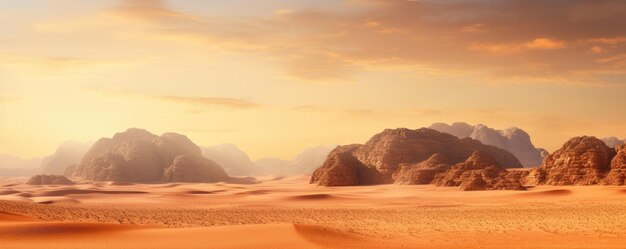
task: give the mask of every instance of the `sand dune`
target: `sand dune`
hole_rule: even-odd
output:
[[[509,248],[622,248],[626,241],[626,188],[613,186],[538,186],[524,192],[512,191],[491,191],[461,192],[453,188],[428,185],[386,185],[325,188],[307,184],[298,178],[266,179],[257,184],[218,183],[214,184],[146,184],[118,185],[80,182],[72,186],[36,186],[17,184],[4,188],[0,200],[0,240],[3,248],[255,248],[500,248],[504,245]]]

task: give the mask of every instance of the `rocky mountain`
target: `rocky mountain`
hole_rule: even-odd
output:
[[[474,153],[463,162],[457,163],[448,170],[435,176],[433,183],[438,186],[459,186],[459,189],[465,191],[488,190],[524,190],[526,189],[514,175],[509,175],[508,171],[499,165],[499,163],[488,153],[479,150]]]
[[[205,182],[219,182],[229,178],[225,171],[215,162],[201,156],[193,155],[180,155],[175,157],[172,164],[165,169],[162,180],[168,182],[196,182],[200,183]]]
[[[504,177],[503,168],[521,168],[522,166],[518,159],[508,151],[483,144],[470,138],[460,139],[452,135],[425,128],[414,130],[402,128],[399,129],[388,129],[374,136],[363,145],[358,144],[339,146],[330,153],[322,166],[314,171],[310,182],[325,186],[340,186],[400,183],[416,184],[427,183],[450,170],[460,171],[475,170],[482,170],[482,168],[474,168],[457,164],[465,162],[469,159],[473,159],[468,164],[477,160],[491,160],[490,163],[480,163],[496,169],[484,173],[493,178]],[[492,184],[505,181],[498,179],[484,178]],[[478,171],[480,173],[468,173],[473,177],[484,172]],[[485,189],[497,188],[494,186],[487,184]],[[513,189],[517,187],[509,187]]]
[[[272,158],[267,158],[256,160],[254,163],[258,165],[266,175],[285,176],[294,175],[311,174],[316,169],[323,164],[331,150],[337,147],[336,145],[322,145],[319,146],[308,148],[304,150],[297,155],[290,161]]]
[[[621,145],[616,148],[616,156],[611,160],[611,164],[610,169],[603,183],[607,184],[616,185],[626,185],[626,145]]]
[[[12,177],[13,176],[31,176],[37,174],[39,170],[38,167],[42,162],[45,158],[37,158],[25,159],[18,157],[4,154],[0,154],[0,176]]]
[[[612,160],[617,154],[616,150],[605,145],[603,141],[594,137],[583,136],[572,138],[567,142],[558,150],[547,157],[539,168],[534,172],[534,176],[538,184],[557,185],[589,185],[601,183],[607,174],[612,168]],[[615,173],[621,169],[622,165],[619,161],[619,157],[616,157],[615,168]],[[617,176],[612,177],[617,179]]]
[[[203,181],[210,182],[228,180],[227,176],[219,165],[201,156],[200,148],[185,136],[174,133],[167,133],[157,136],[143,129],[132,128],[116,134],[111,138],[102,138],[95,143],[84,156],[74,172],[74,176],[79,176],[89,180],[102,181],[137,182],[155,182],[163,180],[174,180],[184,182],[192,182]]]
[[[282,159],[274,158],[261,158],[252,162],[260,168],[264,175],[277,176],[286,176],[291,175],[290,169],[291,161]]]
[[[614,148],[620,145],[624,145],[626,143],[626,139],[622,140],[621,140],[616,137],[606,137],[600,139],[609,147]]]
[[[60,175],[64,174],[69,166],[78,164],[84,155],[87,151],[89,149],[90,145],[74,141],[67,141],[60,145],[57,149],[55,153],[45,158],[40,167],[42,173],[45,174]]]
[[[241,176],[253,176],[262,174],[262,170],[255,164],[251,160],[246,153],[233,144],[219,144],[221,145],[210,146],[202,148],[202,155],[213,160],[223,167],[226,172],[230,175]]]
[[[336,145],[323,145],[319,146],[308,148],[299,153],[291,162],[290,167],[290,171],[292,175],[306,174],[310,174],[323,164],[327,157],[330,152],[338,146]]]
[[[524,167],[532,167],[539,166],[547,153],[544,149],[536,148],[532,143],[529,134],[519,128],[513,127],[502,130],[496,130],[481,124],[475,125],[470,125],[466,123],[456,122],[451,125],[443,123],[435,123],[428,128],[453,135],[459,138],[471,138],[479,141],[487,145],[491,145],[509,151],[517,157]]]

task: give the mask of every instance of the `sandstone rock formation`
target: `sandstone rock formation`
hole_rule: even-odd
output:
[[[453,135],[459,138],[466,138],[468,137],[479,141],[487,145],[491,145],[509,151],[517,157],[524,167],[530,167],[539,166],[546,155],[545,150],[537,148],[532,144],[530,137],[526,132],[518,128],[513,127],[502,130],[496,130],[481,124],[474,126],[465,123],[457,122],[450,125],[443,123],[436,123],[430,126],[429,128],[433,129]]]
[[[343,186],[364,185],[368,183],[361,181],[362,172],[368,169],[352,154],[362,146],[354,143],[353,145],[339,146],[330,153],[322,166],[313,172],[310,182],[312,183],[316,183],[323,186]]]
[[[624,145],[625,144],[625,140],[621,140],[616,137],[606,137],[601,139],[608,147],[613,148],[614,148],[620,145]]]
[[[563,147],[556,151],[546,158],[536,173],[537,182],[540,184],[555,185],[588,185],[597,184],[601,182],[611,168],[611,161],[616,153],[614,149],[610,148],[601,140],[594,137],[583,136],[573,138],[564,144]]]
[[[33,185],[71,185],[75,184],[75,183],[64,176],[58,175],[35,175],[30,178],[26,183],[26,184]]]
[[[172,168],[172,176],[179,181],[196,181],[200,179],[216,179],[222,177],[219,170],[204,170],[205,166],[209,164],[199,159],[201,155],[200,148],[183,135],[171,133],[166,133],[161,136],[157,136],[145,130],[132,128],[124,132],[115,134],[112,138],[103,138],[97,141],[85,155],[76,169],[74,175],[83,177],[87,180],[125,182],[155,182],[164,179],[164,170]],[[220,175],[213,176],[201,175],[186,179],[189,175],[184,172],[210,173],[215,172]],[[191,160],[185,157],[179,158],[181,156],[188,156],[195,159]],[[193,165],[195,162],[204,166]],[[176,159],[180,159],[177,163]]]
[[[616,156],[612,159],[610,169],[603,183],[607,184],[616,185],[626,185],[626,145],[621,145],[615,148],[616,152]]]
[[[412,185],[413,184],[430,184],[434,179],[437,174],[444,172],[450,169],[451,165],[448,163],[448,159],[441,153],[437,153],[430,156],[427,160],[414,164],[401,164],[399,170],[394,173],[393,178],[395,179],[395,183],[400,184]]]
[[[40,167],[43,174],[58,174],[56,175],[64,174],[68,166],[79,163],[83,156],[88,150],[90,145],[74,141],[67,141],[60,145],[57,149],[55,153],[45,158]]]
[[[497,165],[508,168],[521,168],[522,166],[515,156],[504,150],[492,146],[488,146],[470,138],[460,139],[448,134],[425,128],[414,130],[401,128],[401,129],[388,129],[376,135],[363,145],[340,146],[331,152],[322,166],[315,171],[311,179],[311,183],[328,186],[364,185],[394,183],[424,183],[434,174],[440,173],[449,166],[465,161],[477,150],[489,155]]]
[[[501,167],[491,155],[481,150],[475,152],[463,162],[456,164],[446,171],[436,175],[433,183],[438,186],[459,186],[459,189],[465,191],[488,190],[525,190],[521,183],[505,169]]]
[[[186,182],[209,183],[224,181],[228,180],[229,176],[225,172],[218,164],[213,161],[197,155],[180,155],[175,158],[170,166],[165,169],[162,180],[169,182]]]
[[[232,144],[222,144],[218,145],[212,146],[202,148],[202,155],[214,161],[224,168],[224,169],[229,175],[240,176],[248,176],[261,175],[262,173],[261,169],[251,161],[247,154],[241,150],[236,146]]]

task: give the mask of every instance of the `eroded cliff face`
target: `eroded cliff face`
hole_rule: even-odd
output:
[[[184,168],[193,168],[197,172],[211,173],[219,170],[198,170],[204,166],[194,165],[188,161],[207,166],[207,162],[197,159],[202,157],[199,147],[183,135],[172,133],[165,133],[160,137],[141,129],[129,129],[124,132],[115,134],[112,138],[103,138],[97,141],[85,155],[73,174],[89,180],[102,181],[141,182],[153,182],[168,178],[164,178],[164,170],[175,164],[177,169]],[[186,160],[182,163],[176,164],[176,159],[180,156],[187,156],[198,160]],[[185,179],[188,174],[183,174],[175,179],[179,181],[196,181],[196,178]],[[212,179],[212,176],[197,176],[203,178]]]
[[[603,183],[613,185],[626,185],[626,145],[622,145],[615,148],[616,152],[616,156],[612,159],[609,172],[603,182]]]
[[[463,162],[455,164],[450,169],[436,175],[433,183],[438,186],[459,186],[459,189],[463,191],[490,190],[526,190],[515,175],[510,175],[509,172],[498,164],[491,155],[483,151],[476,151]]]
[[[471,138],[479,141],[484,144],[494,146],[508,151],[515,155],[524,167],[536,167],[540,165],[543,159],[547,154],[544,149],[537,148],[532,144],[530,135],[523,130],[515,127],[508,128],[503,130],[496,130],[481,124],[477,125],[470,125],[466,123],[457,122],[450,125],[443,123],[436,123],[428,127],[438,131],[451,134],[459,138]]]
[[[349,186],[360,185],[367,180],[365,179],[361,179],[359,172],[365,170],[365,166],[354,157],[354,152],[363,145],[354,144],[352,145],[339,146],[330,153],[322,166],[313,172],[310,183],[315,183],[324,186]]]
[[[555,185],[591,185],[601,183],[611,169],[611,162],[616,153],[615,149],[610,148],[601,140],[594,137],[583,136],[573,138],[564,144],[562,148],[549,155],[544,161],[536,173],[537,182],[540,184]]]
[[[470,138],[460,139],[448,134],[425,128],[414,130],[403,129],[388,129],[376,135],[363,145],[357,145],[341,146],[332,151],[323,165],[315,171],[311,179],[311,183],[328,186],[364,185],[393,183],[404,184],[421,184],[430,183],[436,175],[449,170],[451,166],[465,161],[478,151],[489,156],[498,168],[521,168],[522,166],[515,156],[504,150],[492,146],[488,146]]]

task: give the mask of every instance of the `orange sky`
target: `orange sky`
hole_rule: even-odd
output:
[[[626,24],[626,3],[622,1],[448,0],[352,0],[288,1],[284,0],[182,1],[137,0],[131,1],[2,1],[0,5],[0,153],[29,157],[50,154],[62,142],[69,139],[89,141],[132,127],[145,128],[155,133],[170,131],[186,134],[200,146],[227,142],[237,144],[254,158],[269,157],[290,158],[303,148],[323,144],[361,143],[382,129],[399,127],[418,128],[436,122],[464,121],[499,128],[517,126],[529,132],[537,146],[554,150],[571,137],[581,135],[626,137]]]

